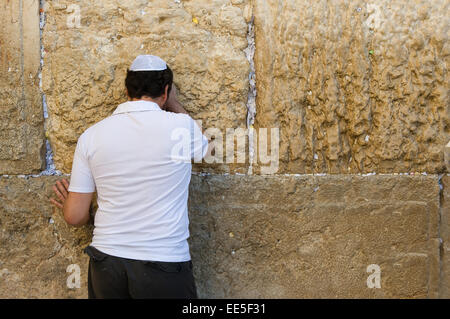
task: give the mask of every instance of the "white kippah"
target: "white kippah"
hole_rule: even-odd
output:
[[[133,62],[131,66],[130,71],[162,71],[167,69],[167,65],[165,61],[160,58],[161,57],[150,55],[139,55]]]

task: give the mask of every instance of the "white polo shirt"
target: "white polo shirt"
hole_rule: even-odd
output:
[[[93,240],[91,245],[104,253],[119,257],[140,260],[175,262],[190,261],[188,241],[189,233],[189,226],[187,203],[193,157],[200,159],[206,155],[208,141],[192,118],[184,114],[178,114],[162,111],[156,103],[143,101],[121,103],[112,115],[86,130],[79,138],[74,157],[69,192],[90,193],[97,189],[99,207],[96,213]]]

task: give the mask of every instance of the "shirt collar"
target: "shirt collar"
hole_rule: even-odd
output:
[[[140,100],[142,101],[129,101],[119,105],[114,112],[113,115],[127,113],[132,112],[153,111],[161,111],[161,109],[158,104],[154,103],[155,102],[146,101]]]

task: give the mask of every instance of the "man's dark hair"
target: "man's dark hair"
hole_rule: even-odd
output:
[[[126,87],[128,91],[130,98],[140,99],[144,96],[147,96],[151,98],[157,98],[161,96],[165,93],[165,87],[169,84],[168,95],[172,87],[173,79],[173,72],[167,65],[167,69],[162,71],[133,71],[127,70],[127,76],[125,82]]]

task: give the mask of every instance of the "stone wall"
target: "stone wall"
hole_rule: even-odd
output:
[[[77,229],[69,226],[65,223],[61,211],[53,209],[49,200],[52,192],[51,188],[58,177],[4,177],[0,177],[0,223],[1,227],[0,240],[0,298],[74,298],[87,297],[87,272],[88,258],[81,250],[90,243],[92,232],[87,226],[82,229]],[[70,273],[65,272],[70,264],[76,264],[80,266],[82,283],[80,289],[67,289],[66,281]]]
[[[450,138],[449,125],[448,65],[450,61],[450,45],[448,41],[450,3],[446,0],[422,1],[385,0],[353,1],[255,0],[257,87],[258,91],[256,123],[260,127],[280,127],[281,134],[280,153],[283,172],[309,173],[410,172],[442,172],[444,168],[444,147]]]
[[[436,176],[425,177],[361,176],[272,176],[268,177],[229,175],[194,176],[191,183],[190,212],[191,237],[190,243],[200,297],[231,298],[416,298],[437,297],[439,292],[440,261],[439,244],[439,187]],[[64,298],[86,297],[87,266],[88,258],[81,251],[89,243],[92,226],[76,229],[66,225],[59,210],[53,210],[48,200],[51,195],[51,187],[57,177],[20,178],[3,176],[0,180],[1,263],[0,268],[0,297]],[[66,287],[67,267],[72,264],[80,264],[82,284],[80,289],[71,290]],[[368,289],[366,283],[368,275],[366,266],[377,263],[381,268],[381,289]]]
[[[87,258],[81,251],[91,241],[92,225],[77,230],[66,225],[59,211],[50,205],[51,187],[59,177],[48,174],[70,173],[74,148],[79,135],[91,125],[110,115],[117,105],[126,100],[124,82],[127,68],[138,53],[161,55],[173,70],[181,100],[193,117],[202,120],[205,128],[215,127],[225,133],[226,128],[279,128],[279,170],[266,176],[259,153],[259,140],[247,139],[245,163],[196,164],[190,188],[190,244],[200,297],[239,298],[450,298],[449,219],[449,147],[449,105],[447,67],[449,60],[449,2],[445,0],[427,1],[371,1],[242,0],[118,1],[18,0],[1,3],[0,17],[6,31],[0,35],[0,117],[0,298],[86,298]],[[367,288],[368,266],[375,263],[381,270],[381,288]],[[67,266],[80,265],[81,288],[67,288]]]
[[[44,139],[42,102],[39,87],[40,53],[39,17],[39,2],[35,1],[3,1],[0,5],[0,21],[4,30],[0,35],[0,141],[0,174],[28,174],[39,172],[45,167],[44,152]]]

